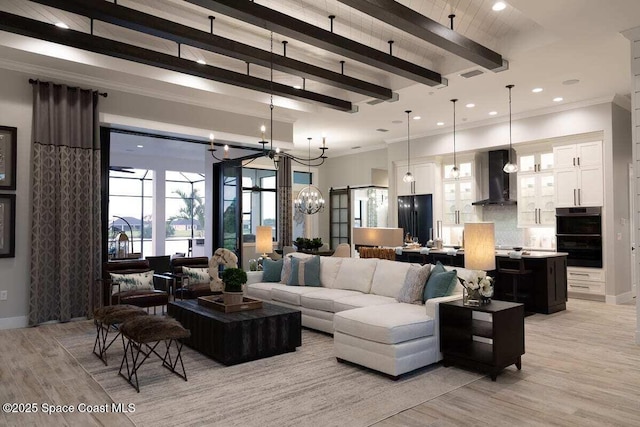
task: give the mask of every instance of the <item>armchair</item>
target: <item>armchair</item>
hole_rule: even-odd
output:
[[[110,273],[121,274],[129,274],[142,273],[151,271],[148,260],[123,260],[121,261],[104,262],[102,272],[102,279],[99,279],[102,285],[103,299],[103,305],[128,304],[146,308],[150,307],[163,306],[168,305],[168,292],[156,289],[154,277],[154,289],[121,290],[121,284],[116,282],[112,281]]]
[[[184,276],[183,267],[198,268],[208,268],[209,258],[207,257],[178,257],[171,260],[170,267],[170,274],[175,281],[174,292],[174,296],[183,299],[191,299],[212,294],[209,281],[198,283],[191,281],[187,284],[183,286],[182,280]]]

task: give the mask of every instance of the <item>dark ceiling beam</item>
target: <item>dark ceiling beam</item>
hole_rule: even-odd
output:
[[[392,0],[338,0],[338,1],[408,33],[490,70],[503,69],[503,59],[500,54],[463,36],[447,27],[420,14],[412,9]]]
[[[317,27],[287,15],[260,5],[254,2],[243,0],[184,0],[188,2],[210,10],[298,40],[303,42],[337,54],[429,86],[439,86],[445,81],[440,74],[433,71],[372,48],[326,30]]]
[[[204,32],[196,29],[112,3],[101,0],[34,0],[34,2],[81,15],[97,20],[173,41],[269,68],[273,57],[273,68],[280,71],[378,99],[389,100],[393,98],[393,90],[274,53],[272,57],[270,52],[226,38]]]
[[[61,29],[51,24],[0,11],[0,30],[64,45],[156,67],[192,75],[203,78],[249,89],[304,101],[311,101],[326,107],[347,112],[355,111],[351,102],[317,93],[294,88],[290,86],[277,83],[213,66],[198,64],[194,61],[104,38],[69,29]]]

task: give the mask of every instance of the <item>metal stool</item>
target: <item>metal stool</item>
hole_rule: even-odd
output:
[[[114,305],[97,308],[94,312],[94,324],[96,327],[96,338],[94,344],[93,353],[101,359],[105,365],[108,365],[106,352],[113,342],[117,339],[120,334],[118,326],[127,320],[138,316],[147,315],[146,311],[140,307],[124,304],[122,305]],[[109,332],[112,330],[117,333],[107,344]]]
[[[162,361],[162,365],[175,374],[187,381],[186,373],[183,364],[181,352],[183,344],[178,340],[190,337],[190,331],[185,329],[176,319],[151,316],[133,318],[121,325],[120,330],[122,334],[123,345],[125,350],[118,375],[124,377],[139,393],[138,370],[151,354],[158,356]],[[156,349],[160,342],[165,342],[165,351],[162,356]],[[172,357],[171,349],[174,342],[177,354]],[[182,373],[175,369],[179,361]],[[125,365],[127,372],[125,376],[122,371]],[[125,345],[125,337],[127,340]]]

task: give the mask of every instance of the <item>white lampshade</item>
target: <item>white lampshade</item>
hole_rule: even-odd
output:
[[[256,253],[268,254],[273,252],[272,227],[270,226],[258,226],[256,230]]]
[[[465,268],[471,269],[488,271],[495,270],[496,265],[495,260],[495,231],[493,222],[482,222],[478,223],[465,223],[464,228],[464,259]]]

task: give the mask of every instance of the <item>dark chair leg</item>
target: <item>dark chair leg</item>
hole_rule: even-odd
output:
[[[108,365],[107,360],[107,351],[120,334],[119,330],[116,325],[105,325],[101,322],[94,321],[96,328],[96,338],[94,344],[93,352],[96,356],[102,360],[105,365]],[[116,334],[107,345],[108,337],[109,333],[112,328]],[[96,349],[98,350],[96,353]]]

